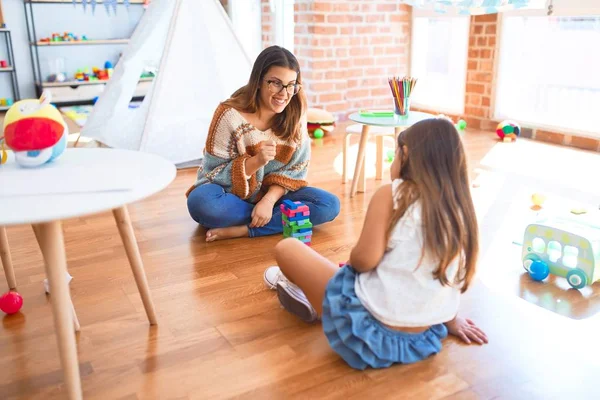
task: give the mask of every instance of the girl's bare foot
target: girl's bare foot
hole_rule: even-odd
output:
[[[248,237],[248,228],[245,224],[240,226],[236,226],[223,228],[217,228],[211,229],[206,232],[206,242],[243,237]]]

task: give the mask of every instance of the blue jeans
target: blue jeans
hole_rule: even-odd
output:
[[[226,193],[222,187],[216,184],[204,184],[194,189],[189,195],[187,200],[188,210],[192,218],[199,224],[207,229],[245,225],[251,224],[251,215],[254,205],[230,193]],[[254,237],[277,234],[283,232],[281,213],[279,206],[283,200],[301,201],[310,208],[310,221],[314,226],[331,221],[336,218],[340,210],[340,203],[338,197],[326,191],[311,187],[305,187],[293,192],[289,192],[285,195],[275,204],[270,222],[261,227],[248,228],[250,237]]]

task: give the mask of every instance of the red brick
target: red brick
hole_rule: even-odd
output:
[[[477,37],[472,35],[469,38],[469,47],[475,47],[477,43]]]
[[[478,61],[474,60],[470,60],[468,61],[467,70],[469,71],[473,71],[477,70],[478,66]]]
[[[337,26],[323,25],[319,25],[314,27],[314,33],[317,34],[331,35],[339,33],[338,32],[338,28]]]
[[[371,54],[371,49],[368,47],[350,47],[349,54],[354,57],[357,56],[370,56]]]
[[[408,22],[410,19],[411,18],[406,15],[398,14],[393,14],[389,15],[390,22],[397,23]]]
[[[477,106],[481,106],[482,104],[482,96],[478,94],[468,94],[467,97],[467,103],[468,105]]]
[[[375,64],[375,61],[373,57],[355,57],[353,61],[353,65],[358,66],[371,66]]]
[[[473,34],[478,35],[482,33],[484,28],[482,24],[476,24],[474,25],[473,26]]]
[[[482,49],[480,52],[480,57],[484,59],[488,59],[492,57],[492,51],[489,49]]]
[[[376,10],[379,12],[388,12],[397,11],[397,5],[392,3],[393,4],[378,4]]]
[[[367,25],[365,26],[356,26],[356,32],[358,35],[362,35],[367,34],[377,33],[377,26],[371,25]]]
[[[318,82],[310,84],[310,90],[316,92],[322,92],[333,91],[335,87],[335,84],[331,82]]]
[[[474,81],[479,82],[483,82],[488,83],[492,81],[492,74],[488,72],[477,72],[476,74],[475,72],[475,77]]]
[[[354,30],[354,26],[341,26],[340,29],[340,34],[343,35],[349,35],[353,34]]]
[[[493,62],[488,60],[484,60],[480,61],[480,71],[489,72],[491,72],[493,69]]]
[[[319,94],[319,102],[322,103],[332,102],[341,101],[342,99],[342,94],[338,92],[333,92],[335,93]]]
[[[558,144],[563,144],[565,137],[565,135],[561,133],[552,132],[540,130],[537,130],[535,134],[535,139],[537,140]]]
[[[385,54],[390,55],[398,55],[402,54],[406,51],[405,49],[400,47],[395,46],[393,47],[386,47],[385,50]]]
[[[326,19],[328,23],[344,23],[349,22],[350,18],[349,19],[350,15],[346,14],[329,14]]]
[[[386,15],[384,14],[373,14],[371,15],[367,15],[366,18],[366,22],[368,23],[385,22],[386,18]]]
[[[343,3],[335,3],[331,6],[333,6],[333,11],[336,12],[347,12],[351,11],[351,7],[350,7],[349,3],[345,2]]]
[[[327,12],[331,12],[333,9],[331,4],[327,2],[316,2],[314,3],[313,4],[313,10],[316,11]]]
[[[485,117],[486,115],[486,110],[480,107],[466,106],[465,109],[465,113],[470,116],[481,117]]]
[[[370,44],[374,45],[381,44],[389,44],[393,43],[393,38],[390,36],[375,36],[370,38]]]
[[[467,83],[466,88],[466,93],[483,94],[484,92],[484,86],[483,84],[475,83]]]
[[[485,29],[485,33],[489,35],[495,35],[496,33],[496,24],[489,24],[491,25],[487,25]]]
[[[339,68],[349,68],[352,64],[352,63],[351,59],[345,58],[346,59],[341,59],[337,62],[339,62]]]
[[[316,70],[326,70],[330,69],[338,67],[337,66],[337,61],[335,60],[316,60],[311,63],[310,68]]]
[[[382,86],[371,89],[371,93],[370,91],[371,96],[390,96],[391,99],[391,90],[387,84],[386,86]]]
[[[600,140],[592,138],[583,137],[577,136],[571,136],[571,146],[587,150],[600,151]]]
[[[466,117],[463,119],[465,119],[467,123],[467,127],[471,129],[480,129],[482,120],[478,118],[470,117]]]
[[[489,107],[490,105],[490,97],[486,96],[482,96],[482,105],[485,107]]]
[[[488,44],[493,47],[494,46],[496,45],[496,36],[491,36],[489,37],[488,38]]]
[[[359,98],[367,97],[369,94],[369,89],[365,89],[361,88],[362,89],[352,90],[348,90],[346,94],[346,98],[348,99]]]
[[[348,53],[348,49],[344,48],[337,48],[335,51],[335,56],[338,57],[348,57],[349,51]]]
[[[468,57],[471,58],[479,58],[480,56],[480,51],[476,49],[469,49],[468,52]]]
[[[327,104],[325,107],[328,112],[335,113],[345,111],[349,110],[348,109],[347,103],[343,103]]]
[[[472,17],[472,21],[477,22],[475,23],[484,22],[496,22],[497,20],[497,14],[486,14],[482,15],[477,15]]]
[[[477,46],[479,46],[483,47],[487,46],[487,38],[484,36],[481,36],[477,37]]]

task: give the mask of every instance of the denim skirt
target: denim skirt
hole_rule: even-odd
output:
[[[344,265],[328,283],[323,301],[322,324],[326,336],[332,348],[353,368],[364,371],[367,367],[376,368],[384,368],[396,363],[404,364],[415,363],[439,352],[442,347],[442,341],[448,334],[447,329],[444,324],[434,325],[422,333],[411,333],[398,331],[387,327],[376,319],[372,315],[362,304],[355,292],[356,271],[350,265]]]

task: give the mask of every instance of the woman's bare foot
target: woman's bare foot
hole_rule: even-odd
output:
[[[209,229],[206,233],[206,242],[243,237],[248,237],[248,228],[245,224],[240,226],[236,226],[223,228],[219,228]]]

